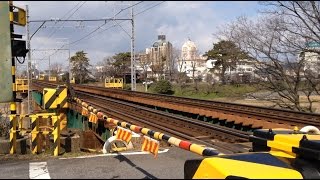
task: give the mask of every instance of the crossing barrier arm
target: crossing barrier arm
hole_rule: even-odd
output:
[[[157,132],[147,128],[143,128],[139,126],[130,124],[126,122],[122,122],[118,120],[111,118],[110,118],[102,112],[96,109],[87,103],[80,99],[76,97],[72,98],[78,103],[80,104],[90,112],[96,113],[99,119],[102,119],[108,122],[124,128],[129,129],[136,133],[141,133],[152,138],[160,141],[164,141],[170,144],[180,148],[197,154],[203,156],[213,156],[221,154],[221,153],[217,151],[210,148],[204,147],[201,146],[197,144],[191,143],[188,141],[181,140],[177,138],[170,136],[160,132]]]

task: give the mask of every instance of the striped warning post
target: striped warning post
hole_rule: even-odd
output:
[[[15,68],[15,59],[13,55],[13,41],[14,37],[13,36],[14,28],[13,23],[10,23],[10,28],[11,46],[11,55],[12,67],[11,65],[12,82],[13,100],[10,104],[10,107],[11,115],[15,115],[16,113],[16,87]],[[11,118],[10,119],[10,154],[14,154],[16,151],[16,123],[17,125],[16,119],[17,118],[13,117]],[[13,6],[12,1],[9,1],[9,8],[10,16],[9,14],[10,20],[10,21],[13,20]]]
[[[52,122],[54,127],[53,133],[52,131],[54,141],[53,146],[54,150],[53,152],[54,156],[58,156],[60,152],[60,120],[57,116],[53,116],[52,118]]]
[[[14,154],[16,151],[16,119],[15,115],[10,115],[9,119],[10,117],[10,154]]]
[[[40,152],[39,137],[39,124],[38,117],[36,116],[31,116],[31,124],[32,122],[31,127],[32,127],[31,132],[31,148],[32,154],[36,154],[36,153]]]

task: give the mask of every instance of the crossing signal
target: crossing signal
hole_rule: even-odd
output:
[[[12,51],[12,55],[15,57],[24,57],[25,59],[27,52],[28,54],[28,51],[30,50],[26,49],[26,41],[22,40],[13,40],[12,42],[13,44],[12,49],[13,47]]]
[[[14,11],[10,13],[10,22],[17,25],[21,26],[25,26],[26,24],[26,11],[23,9],[16,6],[13,6],[12,4],[13,10]]]

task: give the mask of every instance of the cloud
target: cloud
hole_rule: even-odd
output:
[[[220,26],[240,15],[245,14],[252,16],[256,15],[257,2],[233,2],[189,1],[185,2],[177,1],[167,1],[157,6],[144,12],[135,17],[135,52],[143,51],[154,43],[157,39],[157,35],[161,33],[165,34],[167,39],[172,43],[174,47],[180,49],[189,36],[198,46],[199,51],[203,53],[212,48],[212,44],[215,40],[212,34]],[[111,28],[100,33],[101,29],[94,33],[92,38],[83,40],[70,46],[72,55],[79,50],[83,50],[88,53],[88,56],[91,60],[91,64],[95,64],[106,56],[111,56],[118,52],[130,51],[130,38],[126,33],[131,34],[131,25],[130,21],[118,21],[122,27],[117,26],[113,28],[114,22],[109,22],[101,28]],[[54,28],[60,27],[62,23],[60,22],[56,24],[49,22],[44,25],[46,26],[38,31],[31,42],[32,48],[58,48],[62,45],[56,42],[58,38],[68,38],[69,42],[77,40],[91,32],[104,22],[64,23],[63,28],[59,29],[49,38],[48,37],[54,30]],[[15,1],[14,4],[23,7],[28,3],[30,11],[30,19],[49,19],[55,17],[60,18],[77,5],[80,1],[67,1],[62,3],[55,1],[41,1],[37,2],[27,1]],[[122,9],[129,6],[124,3],[109,1],[87,1],[70,19],[87,19],[111,17]],[[152,6],[159,3],[159,1],[141,2],[134,9],[135,14],[139,13]],[[130,8],[119,13],[116,18],[130,18]],[[41,23],[31,23],[30,30],[32,34],[39,27]],[[44,54],[34,54],[35,58],[42,58]],[[78,26],[83,24],[84,28]],[[26,32],[22,28],[21,32]],[[68,13],[67,17],[72,13]],[[60,58],[56,58],[58,62]]]

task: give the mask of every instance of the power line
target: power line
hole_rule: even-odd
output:
[[[67,20],[76,12],[86,3],[86,1],[81,4],[78,8],[77,7],[82,1],[79,2],[79,3],[66,13],[63,15],[61,19],[62,19],[75,9],[76,7],[77,8],[73,13],[67,17]],[[49,38],[56,32],[58,28],[56,29],[54,29],[50,35],[47,37]],[[42,25],[38,28],[38,30],[43,26],[46,21],[44,21]],[[57,21],[54,23],[56,24],[59,22]],[[29,21],[29,23],[32,22],[34,21]],[[62,25],[65,23],[63,22],[61,25]],[[35,33],[32,35],[33,36]],[[42,42],[41,45],[43,44]]]
[[[76,43],[86,38],[87,37],[88,37],[95,32],[108,23],[106,21],[105,23],[97,28],[93,31],[81,38],[71,43],[68,44],[70,45]],[[114,17],[119,14],[123,11],[130,8],[135,6],[143,2],[144,1],[141,1],[128,7],[120,10],[115,16],[114,14]],[[106,29],[100,32],[100,33],[106,30],[110,29],[110,27]],[[128,19],[117,19],[120,20],[130,20]],[[115,25],[111,26],[111,27],[115,27],[113,26]],[[91,39],[93,37],[92,35]],[[109,20],[108,22],[110,22]],[[88,39],[90,39],[89,37]]]
[[[109,20],[110,21],[105,21],[105,23],[100,26],[83,37],[77,40],[67,44],[69,45],[70,46],[72,44],[74,44],[88,37],[92,34],[94,33],[109,22],[111,21]],[[116,15],[129,8],[137,5],[143,2],[144,1],[141,1],[128,7],[119,11]],[[66,44],[64,45],[62,45],[59,49],[64,47]],[[118,19],[121,20],[131,20],[129,19]],[[48,56],[50,56],[54,55],[57,51],[52,54]],[[111,27],[108,28],[104,30],[104,31],[111,28]],[[112,20],[116,20],[115,18]],[[116,25],[112,26],[113,27]],[[51,21],[53,21],[52,19]]]
[[[142,11],[134,15],[136,16],[144,12],[157,6],[167,1],[163,1],[157,4]]]
[[[77,40],[70,43],[68,43],[69,47],[72,44],[74,44],[81,41],[82,40],[88,37],[94,33],[98,30],[102,28],[101,27],[105,26],[109,21],[107,22],[106,20],[106,22],[97,28],[81,38]],[[114,16],[114,17],[119,14],[123,11],[130,8],[135,6],[143,2],[144,1],[141,1],[128,7],[124,9],[122,9],[115,15]],[[109,27],[108,28],[103,30],[98,33],[99,34],[109,29],[118,25],[120,26],[120,24],[123,22],[117,24],[117,25],[113,25]],[[161,3],[166,2],[164,1],[160,3],[159,3],[154,6],[151,7],[147,9],[142,12],[139,13],[139,14],[161,4]],[[67,44],[65,44],[63,45],[58,49],[62,48],[67,45]],[[48,55],[50,56],[54,55],[58,50],[53,53],[54,54]],[[89,39],[97,35],[97,34],[93,36],[92,36],[89,38],[87,39]],[[130,20],[128,19],[118,19],[121,20]],[[119,20],[114,18],[113,20]]]
[[[80,2],[65,14],[64,15],[62,18],[63,18],[74,9],[82,2],[80,0]],[[40,30],[40,28],[44,25],[46,21],[41,21],[42,23],[31,37],[39,30]],[[27,22],[30,23],[30,21]],[[57,23],[56,21],[55,24]]]
[[[126,8],[122,9],[115,15],[113,16],[116,16],[122,12],[123,11],[130,8],[135,6],[145,1],[141,1],[137,3],[130,6]]]
[[[58,22],[80,22],[78,21],[83,22],[98,21],[105,21],[114,20],[114,18],[102,18],[98,19],[65,19],[67,20],[60,19],[56,19],[58,20],[54,19],[38,20],[30,20],[29,22],[53,22],[51,21]],[[116,18],[119,20],[131,20],[128,18]]]
[[[159,3],[144,10],[134,15],[135,16],[136,16],[144,12],[157,6],[165,2],[166,1],[163,1]],[[113,27],[117,26],[115,25],[111,25],[113,26],[110,26],[107,28],[97,33],[93,36],[89,38],[87,39],[89,39],[93,37],[106,31]],[[124,21],[117,24],[117,25],[121,26],[119,25],[124,22]]]
[[[70,16],[68,16],[66,20],[67,20],[75,14],[75,12],[77,12],[86,2],[86,1],[82,3]],[[64,15],[61,19],[62,19],[70,12],[81,3],[79,2],[73,9]],[[49,38],[58,30],[56,29],[47,37]],[[66,22],[64,22],[60,25],[62,25]],[[55,24],[58,22],[59,22],[58,20]]]
[[[74,44],[84,39],[92,34],[98,30],[103,26],[107,24],[107,22],[105,22],[105,23],[97,28],[93,31],[81,38],[73,42],[69,43],[69,45]]]

